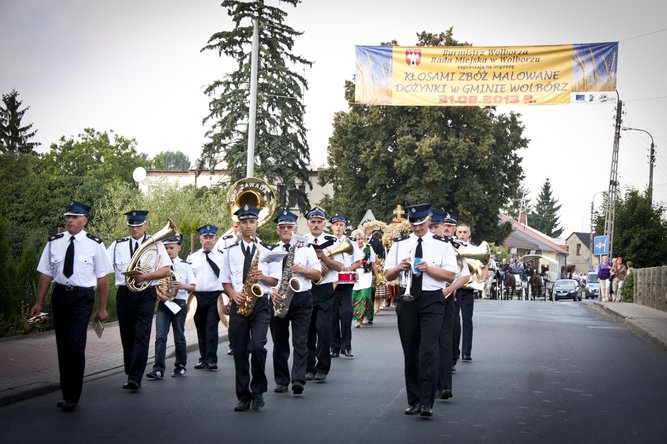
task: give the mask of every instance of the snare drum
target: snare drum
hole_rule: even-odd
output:
[[[350,283],[354,283],[356,280],[356,273],[354,272],[339,272],[338,275],[338,283],[346,283],[344,284]]]

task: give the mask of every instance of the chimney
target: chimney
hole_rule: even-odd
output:
[[[524,225],[524,226],[528,226],[527,219],[527,214],[524,212],[520,212],[518,220],[518,223]]]

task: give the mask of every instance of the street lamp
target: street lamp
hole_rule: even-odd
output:
[[[589,244],[590,252],[590,268],[593,268],[593,243],[594,225],[593,227],[594,221],[593,219],[594,215],[594,203],[595,197],[599,194],[606,192],[607,191],[597,191],[593,196],[591,201],[590,222],[590,237],[589,241],[590,245]]]
[[[651,139],[650,153],[649,158],[649,171],[648,194],[649,199],[652,203],[652,194],[653,172],[653,168],[655,161],[655,150],[654,139],[650,132],[646,130],[637,128],[626,127],[622,127],[622,131],[639,131],[648,134]]]

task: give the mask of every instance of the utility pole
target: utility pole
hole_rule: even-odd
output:
[[[246,177],[253,177],[254,171],[254,157],[256,133],[256,123],[258,68],[259,38],[258,30],[259,14],[253,21],[253,29],[251,55],[251,73],[250,84],[248,138],[247,161]]]
[[[637,128],[625,127],[620,128],[625,131],[638,131],[646,133],[651,138],[651,142],[649,158],[649,177],[647,193],[650,201],[652,205],[653,178],[653,171],[655,160],[655,148],[654,139],[652,135],[649,131],[643,129]]]
[[[622,102],[619,97],[617,104],[615,124],[615,131],[611,165],[607,206],[605,218],[605,230],[604,235],[608,237],[608,256],[613,258],[613,241],[614,231],[615,207],[618,185],[617,175],[621,125],[622,121]]]

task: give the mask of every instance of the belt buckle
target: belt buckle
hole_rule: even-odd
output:
[[[71,292],[75,290],[75,287],[71,285],[65,285],[65,289],[67,292]]]

